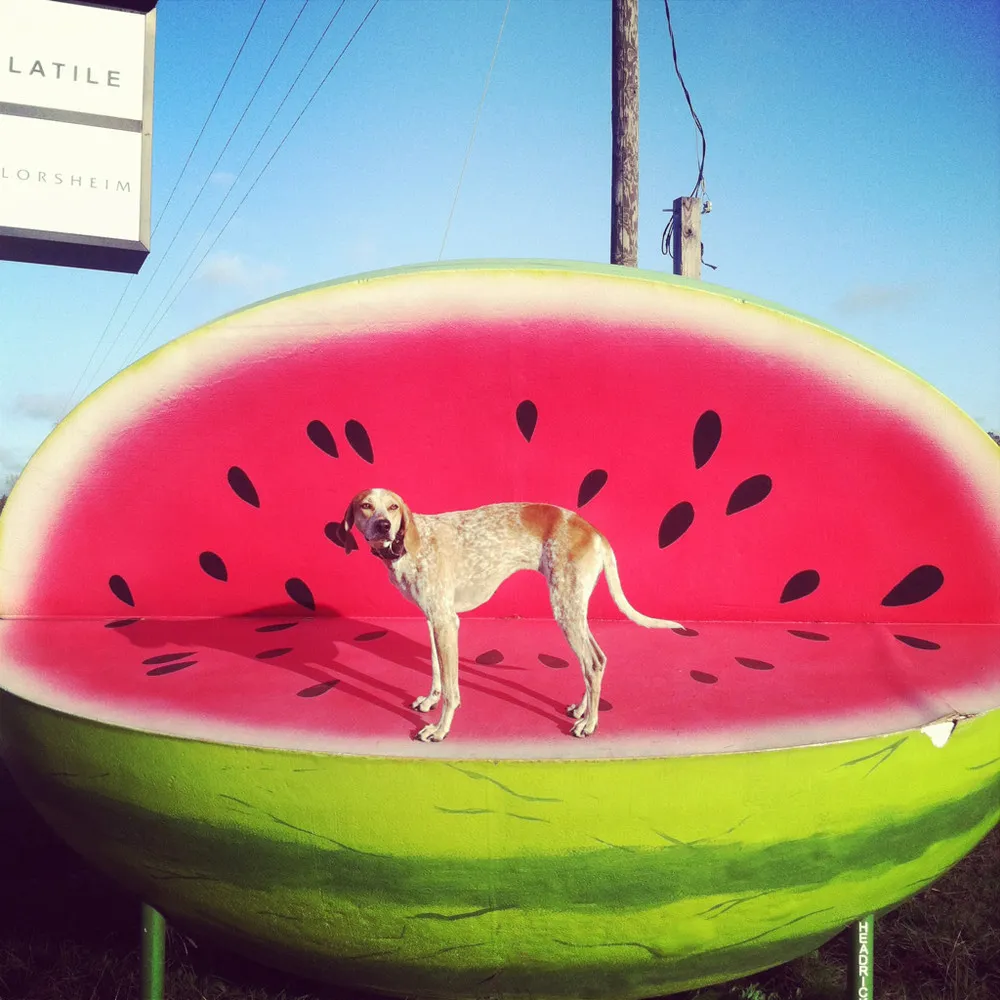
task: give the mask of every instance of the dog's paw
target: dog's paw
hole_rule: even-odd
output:
[[[435,724],[429,724],[421,729],[417,734],[416,738],[423,742],[441,742],[447,735],[447,730],[442,731],[439,725]]]
[[[410,707],[420,712],[427,712],[433,709],[439,702],[441,697],[441,693],[431,693],[429,695],[417,698],[412,703]]]
[[[596,728],[597,724],[596,720],[590,721],[586,718],[582,718],[574,724],[571,730],[571,735],[575,737],[582,738],[592,735]]]
[[[576,719],[582,718],[586,710],[586,701],[580,702],[582,703],[567,706],[566,714]]]

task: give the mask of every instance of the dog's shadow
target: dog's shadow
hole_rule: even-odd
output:
[[[434,713],[422,714],[410,707],[413,699],[430,689],[430,641],[419,642],[380,622],[340,616],[334,608],[318,607],[316,616],[304,617],[294,604],[255,608],[240,615],[199,619],[140,618],[94,624],[108,628],[146,654],[139,659],[150,677],[170,674],[198,663],[211,664],[211,649],[243,658],[262,669],[287,671],[311,682],[296,693],[298,697],[317,698],[335,689],[338,695],[357,698],[408,721],[413,738]],[[460,656],[461,687],[551,721],[561,733],[568,734],[573,723],[565,714],[567,701],[561,702],[510,676],[528,667],[501,662],[495,649],[474,656]],[[411,691],[357,664],[363,651],[423,677]],[[567,661],[543,655],[543,662],[554,661],[563,666]]]

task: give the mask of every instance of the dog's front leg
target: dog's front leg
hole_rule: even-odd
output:
[[[411,707],[421,712],[427,712],[434,708],[440,700],[442,691],[441,684],[441,674],[439,658],[433,625],[428,618],[427,622],[430,640],[432,675],[432,683],[430,693],[413,701]]]
[[[453,613],[437,616],[431,619],[432,642],[439,659],[443,700],[441,714],[438,723],[425,726],[417,734],[418,740],[437,742],[442,740],[448,735],[455,712],[460,704],[458,677],[458,634],[459,620],[457,615]]]

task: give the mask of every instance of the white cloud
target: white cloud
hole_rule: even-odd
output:
[[[10,406],[10,411],[15,415],[29,419],[49,421],[60,421],[68,411],[70,402],[68,393],[30,393],[16,395]]]
[[[210,182],[221,187],[229,188],[235,182],[237,175],[231,172],[225,171],[215,171],[210,177]]]
[[[911,285],[887,284],[858,285],[844,293],[833,305],[842,312],[853,315],[886,312],[899,312],[905,310],[921,297],[921,290]]]
[[[7,492],[24,465],[24,459],[14,449],[0,445],[0,492]]]
[[[221,252],[209,256],[199,268],[196,274],[197,279],[212,285],[221,285],[256,286],[272,283],[283,276],[283,269],[275,265],[249,261],[241,254]]]

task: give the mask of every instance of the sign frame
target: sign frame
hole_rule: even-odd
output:
[[[144,19],[143,44],[142,116],[140,122],[48,107],[6,104],[0,100],[0,119],[9,115],[46,121],[86,125],[105,130],[141,131],[138,239],[129,239],[46,229],[35,229],[4,225],[0,218],[0,260],[73,267],[137,274],[149,253],[151,227],[152,132],[156,15],[155,0],[98,0],[49,0],[54,3],[112,10]]]

